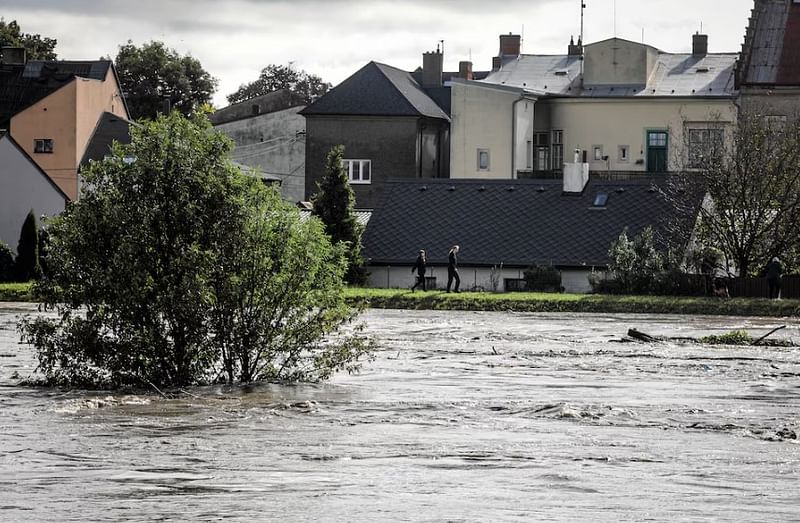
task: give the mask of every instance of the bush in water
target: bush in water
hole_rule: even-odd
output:
[[[21,326],[23,339],[36,347],[40,369],[50,383],[114,386],[123,384],[176,386],[220,381],[285,380],[312,380],[326,378],[336,369],[352,369],[369,347],[357,334],[333,336],[358,312],[346,305],[342,291],[346,264],[342,249],[331,245],[318,220],[301,221],[298,212],[255,179],[245,177],[227,159],[232,142],[212,129],[204,115],[187,119],[175,113],[133,129],[131,145],[116,145],[111,157],[88,168],[83,196],[49,224],[49,271],[35,289],[47,306],[58,309],[57,318],[26,319]]]

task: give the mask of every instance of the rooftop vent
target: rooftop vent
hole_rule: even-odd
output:
[[[622,187],[618,187],[615,191],[616,193],[620,194],[625,192],[627,190]]]
[[[427,191],[428,187],[424,185],[419,188],[420,191]]]
[[[448,187],[448,191],[452,191],[451,192],[456,190],[455,186],[452,186],[452,185]]]
[[[482,192],[486,190],[486,187],[484,186],[480,186],[478,189],[478,191]]]
[[[535,190],[539,193],[542,193],[546,191],[545,187],[544,186],[540,186]]]

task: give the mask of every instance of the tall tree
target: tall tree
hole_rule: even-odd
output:
[[[37,220],[32,209],[27,215],[22,225],[15,264],[15,269],[17,281],[26,282],[39,277],[41,273],[39,262],[39,241]]]
[[[204,115],[194,115],[191,121],[174,112],[133,128],[131,145],[115,145],[112,156],[87,168],[83,196],[48,224],[50,269],[35,287],[47,306],[58,311],[55,317],[32,318],[22,323],[23,338],[35,346],[40,369],[50,383],[109,386],[150,384],[172,386],[221,381],[308,380],[324,379],[336,369],[351,369],[368,347],[357,335],[337,334],[339,327],[353,319],[356,312],[348,306],[342,292],[345,263],[342,247],[332,246],[319,220],[301,220],[298,210],[282,200],[277,192],[242,174],[229,160],[231,141],[213,130]]]
[[[704,152],[694,149],[689,151],[695,169],[674,177],[667,194],[679,207],[687,203],[685,195],[698,186],[708,194],[708,200],[700,212],[699,240],[707,246],[718,248],[741,276],[757,275],[770,258],[797,252],[800,242],[797,232],[800,228],[800,119],[797,115],[783,119],[752,112],[741,112],[733,128],[719,130],[730,135],[723,140],[724,133],[715,134],[721,139],[706,140]]]
[[[125,45],[121,45],[115,61],[122,89],[125,95],[132,117],[136,119],[144,118],[152,119],[165,109],[165,101],[169,101],[171,109],[177,110],[187,116],[202,105],[210,102],[216,89],[217,80],[205,71],[198,60],[190,56],[181,56],[173,49],[168,49],[162,41],[152,41],[137,48],[130,40]]]
[[[350,284],[363,284],[366,280],[367,274],[364,260],[361,254],[362,246],[361,240],[363,228],[356,218],[354,210],[355,197],[343,165],[344,147],[340,145],[332,148],[326,158],[326,167],[324,175],[318,184],[317,193],[312,196],[313,209],[312,214],[319,217],[325,225],[325,230],[335,245],[341,243],[347,246],[347,254],[348,268],[346,278]]]
[[[16,20],[7,23],[0,17],[0,47],[8,46],[25,48],[27,58],[33,60],[55,60],[57,56],[54,50],[58,40],[36,34],[22,33],[21,29]]]
[[[329,83],[325,82],[318,76],[307,73],[303,70],[297,71],[291,62],[287,65],[281,65],[271,64],[263,68],[258,79],[250,83],[241,85],[237,91],[227,96],[229,103],[237,103],[279,90],[286,89],[302,97],[307,104],[322,96],[333,86]]]

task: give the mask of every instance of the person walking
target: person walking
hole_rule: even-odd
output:
[[[415,263],[411,270],[412,274],[416,271],[417,275],[415,284],[411,288],[412,293],[420,284],[423,291],[426,291],[426,277],[425,279],[427,260],[425,250],[419,250]]]
[[[449,250],[448,261],[448,275],[447,292],[451,292],[451,286],[455,280],[454,292],[458,294],[460,285],[460,279],[458,271],[457,255],[460,249],[459,245],[455,245]]]
[[[766,274],[769,290],[769,299],[779,299],[781,290],[781,279],[783,268],[778,257],[774,257],[767,265],[766,270]]]

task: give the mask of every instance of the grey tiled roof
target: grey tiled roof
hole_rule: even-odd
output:
[[[111,148],[114,141],[118,142],[122,144],[127,144],[131,142],[130,127],[133,123],[112,113],[104,112],[98,121],[97,125],[85,151],[80,165],[83,166],[89,163],[89,161],[100,161],[110,154]]]
[[[351,115],[374,116],[421,116],[449,120],[447,115],[422,89],[408,72],[381,63],[371,62],[365,66],[299,113],[303,115]]]
[[[524,267],[533,264],[550,264],[563,267],[606,266],[610,245],[627,226],[631,237],[650,225],[661,233],[676,213],[650,178],[640,180],[612,182],[590,181],[581,195],[564,195],[561,180],[454,180],[394,181],[387,184],[382,205],[374,209],[363,238],[365,256],[374,264],[410,265],[419,249],[425,249],[432,264],[446,264],[449,246],[461,245],[460,264],[485,266],[501,264]],[[601,208],[592,206],[598,192],[608,193],[607,205]],[[699,207],[701,197],[694,195],[689,198]]]
[[[689,54],[672,54],[660,52],[657,63],[646,85],[587,86],[582,88],[580,82],[580,61],[578,56],[556,55],[523,55],[504,59],[500,70],[492,72],[483,82],[521,88],[535,93],[585,97],[702,96],[728,96],[734,94],[734,68],[738,54],[710,54],[700,57]]]
[[[795,3],[790,0],[759,0],[755,5],[743,51],[745,55],[742,60],[745,66],[743,83],[751,85],[800,85],[800,3]]]

